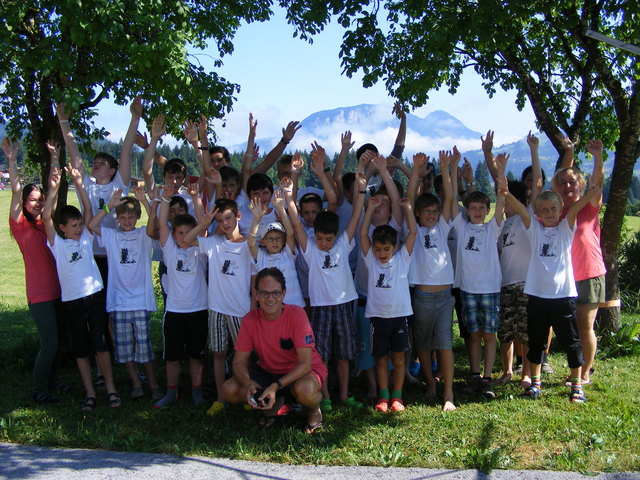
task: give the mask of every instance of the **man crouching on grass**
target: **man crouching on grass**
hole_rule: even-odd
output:
[[[254,285],[256,297],[259,307],[245,315],[242,321],[236,342],[233,366],[234,376],[223,384],[223,394],[225,401],[236,404],[247,403],[254,408],[266,411],[259,424],[267,427],[293,411],[290,402],[291,397],[305,408],[307,415],[305,433],[312,433],[323,425],[320,403],[322,397],[321,388],[327,378],[327,370],[315,346],[315,339],[307,315],[299,306],[283,304],[286,288],[284,276],[278,268],[265,268],[257,274]],[[259,360],[256,364],[250,364],[250,355],[253,350],[257,353]]]

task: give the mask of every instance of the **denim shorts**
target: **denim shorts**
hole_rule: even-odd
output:
[[[442,291],[433,293],[420,291],[417,288],[414,293],[413,301],[414,323],[413,328],[414,332],[415,346],[418,350],[428,351],[437,350],[448,350],[452,349],[453,336],[453,311],[455,300],[451,293],[451,289],[447,289]]]

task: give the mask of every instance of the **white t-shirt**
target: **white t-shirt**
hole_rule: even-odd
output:
[[[241,217],[238,224],[241,235],[247,236],[254,218],[247,203],[240,211],[241,213]],[[266,233],[266,229],[269,224],[278,220],[275,209],[270,204],[271,211],[261,217],[257,233],[257,242]]]
[[[501,274],[497,246],[497,241],[501,232],[501,227],[497,225],[495,218],[484,224],[472,224],[459,214],[454,220],[452,226],[456,228],[457,236],[457,258],[455,276],[455,286],[468,293],[478,294],[499,293],[501,288]]]
[[[155,311],[156,305],[151,272],[151,254],[153,246],[152,239],[146,235],[146,227],[140,227],[128,232],[124,232],[119,229],[101,227],[100,244],[106,248],[109,268],[107,295],[107,312],[120,311],[134,311],[138,310]]]
[[[276,267],[283,273],[286,283],[286,295],[284,299],[284,303],[304,307],[306,305],[302,294],[295,265],[297,254],[293,253],[287,245],[277,254],[269,254],[264,248],[259,248],[256,263],[258,271],[267,268]]]
[[[299,244],[297,248],[298,249],[295,261],[295,266],[303,298],[309,298],[309,291],[308,287],[309,283],[309,267],[306,261]],[[314,239],[315,237],[314,229],[305,225],[304,220],[301,219],[302,224],[308,239]]]
[[[454,272],[452,260],[447,239],[452,226],[440,215],[438,222],[431,228],[423,226],[419,227],[414,247],[409,275],[409,281],[411,285],[452,285],[454,281]]]
[[[526,278],[531,256],[531,245],[521,218],[519,215],[513,215],[504,221],[502,232],[498,241],[498,246],[502,276],[502,286],[506,286],[524,282]]]
[[[200,247],[196,246],[185,249],[178,247],[170,234],[163,248],[164,257],[167,270],[165,288],[167,294],[166,311],[181,313],[195,312],[207,309],[208,304],[206,276],[206,257],[200,252]]]
[[[309,295],[311,306],[318,306],[337,305],[358,299],[348,261],[349,252],[356,246],[353,238],[350,243],[347,234],[343,233],[336,240],[332,248],[328,251],[320,251],[316,244],[315,239],[308,238],[306,251],[302,251],[309,268]]]
[[[119,171],[117,171],[112,181],[106,184],[97,184],[86,172],[83,178],[83,185],[87,193],[92,209],[92,215],[96,215],[104,206],[109,204],[113,194],[118,188],[122,189],[122,196],[128,195],[129,191],[129,185],[125,185]],[[100,225],[110,228],[117,228],[118,224],[117,222],[115,208],[102,220]],[[98,239],[94,237],[94,255],[102,256],[106,256],[105,248],[98,244]],[[82,202],[77,192],[79,202],[82,209]]]
[[[364,297],[368,295],[368,291],[369,279],[367,267],[365,263],[360,244],[359,237],[359,232],[360,226],[358,226],[356,245],[359,253],[357,262],[354,282],[355,284],[356,290],[359,295]],[[388,225],[394,228],[398,233],[396,240],[398,243],[400,240],[400,227],[392,216],[388,223]],[[372,233],[375,228],[375,225],[369,225],[368,236],[371,243]],[[373,248],[372,244],[371,248]]]
[[[238,317],[242,317],[249,312],[251,304],[251,276],[255,274],[255,265],[246,241],[236,242],[228,241],[224,236],[214,235],[206,238],[198,238],[200,249],[207,256],[209,264],[208,305],[210,310],[227,315]]]
[[[235,200],[239,212],[241,212],[248,209],[249,201],[248,195],[242,189],[237,196]],[[215,234],[218,226],[218,222],[214,219],[209,226],[207,230],[210,236]],[[214,207],[216,198],[215,191],[210,202],[209,200],[208,207],[210,212]],[[249,210],[250,217],[253,218],[253,216]]]
[[[531,259],[525,284],[524,293],[543,298],[557,298],[578,297],[574,279],[571,252],[572,243],[575,230],[570,228],[566,219],[561,220],[557,227],[544,227],[537,219],[532,218],[527,234],[531,243]]]
[[[392,257],[387,263],[380,263],[376,258],[371,247],[364,258],[368,271],[368,289],[369,295],[366,302],[365,317],[397,318],[412,315],[412,311],[408,277],[411,261],[411,256],[404,244]]]
[[[93,247],[94,236],[85,228],[78,240],[64,239],[56,234],[54,244],[47,243],[55,259],[61,290],[61,300],[65,302],[89,296],[103,289],[103,282],[98,268],[94,260]]]

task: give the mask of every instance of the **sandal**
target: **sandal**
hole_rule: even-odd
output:
[[[67,393],[71,391],[71,387],[61,382],[56,380],[51,384],[50,389],[54,390],[58,392]]]
[[[106,388],[106,384],[105,379],[103,375],[98,375],[100,376],[97,376],[94,382],[94,388],[97,389],[104,389]]]
[[[117,408],[121,406],[122,405],[122,401],[120,397],[118,396],[116,392],[111,392],[107,394],[108,398],[108,401],[111,408]]]
[[[50,404],[58,402],[58,398],[52,395],[47,392],[41,392],[33,395],[33,399],[37,404],[42,405]]]
[[[80,406],[80,410],[84,412],[89,412],[93,411],[96,405],[96,398],[94,397],[87,397],[81,402]]]
[[[538,398],[541,392],[541,388],[537,386],[533,385],[528,387],[527,387],[521,395],[521,397],[528,398],[532,400],[534,400]]]
[[[320,420],[320,421],[314,424],[306,424],[304,428],[304,432],[307,434],[311,434],[313,433],[324,426],[323,421],[324,420]]]
[[[572,388],[571,391],[569,398],[572,403],[584,403],[588,400],[587,399],[582,388]]]

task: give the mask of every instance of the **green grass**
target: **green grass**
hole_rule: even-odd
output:
[[[45,407],[33,405],[30,400],[30,372],[37,347],[37,335],[26,306],[22,260],[16,244],[9,236],[6,220],[0,226],[0,358],[3,388],[0,397],[0,441],[39,445],[225,457],[246,460],[304,464],[402,466],[454,469],[467,468],[489,471],[494,468],[581,471],[640,471],[640,450],[636,441],[640,437],[639,356],[597,358],[594,383],[586,388],[589,401],[584,405],[571,405],[567,399],[568,390],[563,383],[567,370],[563,354],[552,354],[550,360],[557,373],[545,378],[543,394],[537,402],[519,398],[520,388],[516,382],[496,389],[499,398],[489,403],[479,395],[466,396],[461,393],[466,365],[462,342],[456,337],[456,411],[444,415],[437,404],[423,401],[423,387],[409,386],[406,390],[407,412],[397,415],[376,413],[369,407],[355,413],[338,407],[325,417],[326,428],[311,437],[300,431],[303,417],[295,415],[268,430],[257,425],[258,415],[233,406],[220,416],[212,419],[191,404],[188,388],[177,404],[165,410],[153,410],[149,399],[132,402],[124,395],[125,404],[118,410],[108,409],[105,392],[99,392],[97,409],[89,414],[79,412],[78,405],[83,396],[78,373],[68,351],[63,349],[59,378],[73,387],[73,391],[60,396],[60,403]],[[154,348],[159,357],[161,350],[161,325],[157,314],[151,325]],[[121,367],[115,367],[116,383],[123,394],[129,390],[126,374]],[[367,390],[360,376],[352,382],[356,396],[362,398]],[[8,198],[5,192],[0,192],[0,214],[6,219]],[[624,313],[624,323],[640,322],[640,314]],[[157,371],[164,375],[162,362],[157,360]]]

